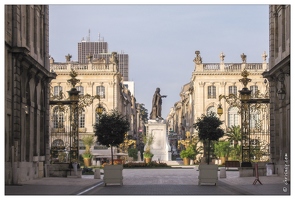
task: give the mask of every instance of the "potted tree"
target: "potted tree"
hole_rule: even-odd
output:
[[[218,178],[218,165],[213,164],[209,165],[210,161],[210,150],[211,142],[213,141],[217,141],[224,135],[224,131],[219,127],[221,126],[223,122],[217,117],[215,113],[211,112],[207,115],[203,114],[200,118],[198,118],[196,124],[195,122],[194,126],[198,132],[199,139],[204,142],[205,141],[206,141],[207,147],[207,165],[199,165],[199,185],[203,182],[209,183],[213,183],[216,185]]]
[[[145,150],[143,154],[144,159],[145,163],[147,163],[151,162],[152,158],[154,154],[150,151],[150,148],[154,141],[154,137],[151,133],[150,135],[144,135],[143,138],[143,142],[145,145]]]
[[[145,164],[146,163],[150,163],[152,158],[152,157],[155,155],[151,153],[150,150],[146,150],[143,154]]]
[[[124,140],[126,132],[130,130],[130,125],[128,120],[116,110],[113,110],[109,113],[104,113],[100,116],[99,121],[95,126],[96,126],[95,134],[97,137],[97,141],[101,143],[103,145],[110,146],[111,148],[111,165],[105,165],[104,168],[104,176],[103,181],[104,179],[105,186],[109,183],[120,183],[121,186],[123,184],[123,178],[122,174],[123,166],[122,164],[116,165],[114,165],[113,152],[113,147],[118,147]]]
[[[193,145],[189,145],[188,147],[180,152],[180,156],[183,160],[184,165],[188,165],[190,164],[190,160],[195,158],[196,154],[195,147]]]
[[[85,150],[83,154],[82,155],[84,162],[84,166],[87,167],[91,166],[91,161],[92,155],[90,149],[91,147],[94,143],[94,137],[91,135],[87,135],[82,138],[83,143],[85,146]]]

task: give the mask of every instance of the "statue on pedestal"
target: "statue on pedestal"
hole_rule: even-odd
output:
[[[160,92],[160,88],[156,88],[156,90],[153,96],[152,105],[152,110],[150,114],[150,119],[157,119],[155,118],[163,119],[161,115],[162,105],[162,98],[164,98],[168,96],[166,95],[161,95]]]

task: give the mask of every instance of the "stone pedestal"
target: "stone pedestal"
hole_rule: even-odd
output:
[[[171,148],[168,142],[167,127],[165,120],[148,120],[148,124],[145,124],[148,136],[152,134],[154,137],[154,141],[152,145],[150,146],[150,150],[154,155],[152,159],[152,161],[170,161],[171,159]]]

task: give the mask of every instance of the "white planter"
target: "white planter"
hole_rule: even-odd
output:
[[[105,186],[110,183],[120,183],[118,184],[123,185],[123,177],[122,175],[123,165],[105,165],[104,168],[104,175],[103,179],[105,184]]]
[[[218,165],[209,164],[211,165],[204,164],[200,164],[202,165],[199,165],[199,181],[198,185],[201,185],[202,183],[207,184],[212,184],[216,185],[218,180]]]

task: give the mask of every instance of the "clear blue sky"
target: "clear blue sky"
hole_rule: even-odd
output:
[[[241,5],[200,5],[196,4],[184,5],[179,4],[175,5],[166,4],[162,5],[101,5],[97,4],[63,5],[51,4],[49,8],[50,20],[50,55],[58,62],[64,62],[68,53],[72,55],[72,60],[78,60],[78,54],[77,45],[82,39],[87,37],[90,29],[90,41],[98,41],[98,33],[108,43],[110,52],[115,51],[119,52],[123,51],[129,55],[129,80],[135,82],[135,96],[138,103],[143,103],[150,113],[152,99],[155,89],[159,86],[162,95],[169,95],[163,100],[162,117],[166,117],[174,103],[180,100],[179,94],[183,85],[190,82],[194,66],[193,60],[195,56],[195,51],[199,50],[203,59],[203,63],[220,63],[219,55],[222,51],[226,55],[225,62],[241,62],[240,54],[245,53],[247,57],[247,62],[262,62],[261,56],[265,50],[268,55],[269,44],[269,14],[268,5],[249,4]]]

